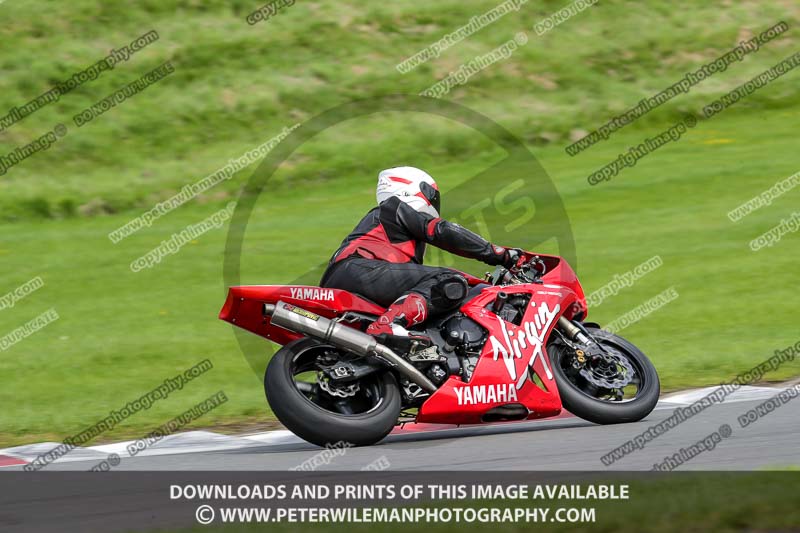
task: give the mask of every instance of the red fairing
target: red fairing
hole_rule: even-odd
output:
[[[219,315],[220,319],[282,345],[300,337],[300,335],[271,324],[270,317],[263,317],[263,303],[274,303],[280,300],[298,306],[328,318],[338,317],[348,311],[352,311],[377,316],[382,314],[386,309],[378,305],[347,291],[342,290],[305,286],[258,285],[230,287],[227,299]]]
[[[562,306],[564,316],[569,319],[573,319],[580,315],[580,320],[584,320],[588,315],[588,308],[583,290],[576,274],[569,264],[559,256],[551,256],[524,252],[529,259],[537,254],[544,262],[546,267],[546,272],[542,279],[545,284],[550,284],[563,287],[575,294],[575,301],[568,307]]]
[[[493,408],[509,404],[521,404],[529,410],[529,419],[555,416],[561,412],[561,402],[545,347],[548,336],[565,309],[570,308],[577,298],[576,293],[566,287],[544,283],[532,291],[530,285],[524,285],[487,288],[477,297],[462,307],[461,311],[488,330],[489,336],[469,382],[465,382],[459,377],[452,376],[420,407],[417,422],[460,424],[481,423],[484,415]],[[516,293],[533,294],[519,326],[503,320],[486,307],[501,290],[510,296]],[[529,366],[545,387],[538,386],[529,376]]]
[[[459,377],[451,376],[420,408],[416,422],[459,424],[481,423],[485,414],[495,407],[511,404],[521,404],[529,410],[529,419],[554,416],[560,413],[562,406],[549,359],[545,349],[549,336],[559,317],[563,315],[570,319],[581,312],[586,315],[586,304],[583,290],[572,268],[560,257],[526,253],[529,259],[536,255],[543,261],[546,269],[542,284],[525,284],[486,288],[475,298],[462,306],[461,311],[489,331],[489,336],[469,382],[465,382]],[[503,320],[487,308],[501,290],[510,296],[516,293],[531,294],[531,300],[519,326]],[[536,384],[529,376],[530,367],[544,387]]]

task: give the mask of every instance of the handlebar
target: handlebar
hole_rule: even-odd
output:
[[[545,262],[537,255],[536,255],[518,265],[507,269],[501,266],[497,266],[492,274],[487,274],[487,281],[494,285],[500,286],[504,285],[530,283],[542,283],[541,279],[547,271]]]

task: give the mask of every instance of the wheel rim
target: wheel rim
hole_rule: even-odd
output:
[[[295,388],[304,399],[317,408],[337,416],[361,416],[375,411],[382,405],[386,391],[383,381],[378,374],[371,374],[359,380],[355,380],[343,386],[321,378],[322,372],[319,362],[320,356],[346,359],[357,357],[339,351],[331,345],[317,345],[308,347],[295,354],[291,361],[290,374]]]

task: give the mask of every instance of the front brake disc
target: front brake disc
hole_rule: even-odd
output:
[[[632,366],[625,356],[618,351],[604,345],[605,357],[613,359],[613,363],[609,363],[604,360],[600,361],[598,367],[590,368],[594,364],[591,360],[579,370],[579,374],[590,383],[600,388],[609,389],[618,389],[627,386],[633,379],[635,372]]]

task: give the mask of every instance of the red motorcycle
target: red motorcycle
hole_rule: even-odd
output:
[[[648,415],[656,405],[660,389],[659,378],[651,361],[631,343],[586,321],[587,309],[584,293],[572,268],[561,257],[526,253],[513,269],[498,267],[483,280],[466,274],[471,289],[460,308],[445,316],[430,319],[414,334],[431,339],[411,343],[407,353],[398,353],[363,331],[386,309],[349,291],[306,286],[232,286],[219,318],[284,346],[272,357],[265,374],[265,389],[268,402],[281,423],[300,437],[320,446],[343,441],[355,445],[371,445],[383,439],[398,422],[421,422],[445,424],[471,424],[552,417],[560,413],[562,406],[578,417],[601,424],[638,421]]]

